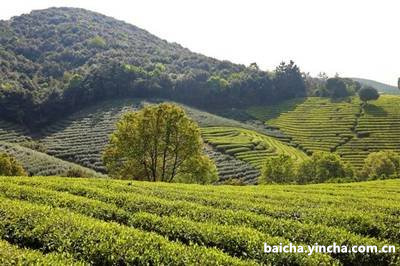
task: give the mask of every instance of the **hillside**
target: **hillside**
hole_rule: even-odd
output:
[[[400,238],[398,229],[399,217],[393,214],[399,211],[399,180],[393,180],[331,185],[234,187],[230,186],[207,186],[91,179],[0,177],[0,210],[2,217],[0,224],[0,236],[4,240],[0,245],[9,247],[0,249],[0,258],[5,257],[4,252],[11,252],[41,256],[54,256],[60,260],[98,264],[146,264],[185,265],[191,264],[204,265],[269,265],[328,265],[340,263],[346,265],[395,265],[399,263],[400,255],[398,249]],[[310,256],[306,253],[262,253],[263,242],[273,245],[286,244],[290,242],[300,245],[331,245],[333,241],[338,245],[377,245],[380,249],[383,245],[391,244],[396,246],[397,253],[370,253],[366,256],[361,253],[314,254]],[[22,251],[18,246],[32,249]],[[16,226],[15,221],[24,221]],[[59,252],[65,253],[62,259]]]
[[[247,67],[226,61],[220,61],[191,51],[175,43],[170,43],[155,36],[144,30],[116,19],[83,9],[71,8],[50,8],[15,17],[7,21],[0,21],[0,117],[34,128],[42,126],[89,105],[108,99],[130,97],[161,97],[201,107],[213,106],[234,107],[271,102],[305,95],[306,89],[300,70],[293,62],[279,65],[273,75],[260,70],[256,67]]]
[[[264,107],[262,106],[250,108],[246,111],[254,117],[263,121],[268,125],[278,128],[290,138],[292,143],[309,154],[315,151],[337,152],[344,160],[350,162],[355,168],[360,168],[369,153],[382,150],[392,150],[400,152],[400,118],[399,114],[400,96],[383,95],[376,101],[372,101],[363,108],[359,100],[355,98],[345,101],[335,101],[325,98],[314,97],[301,100],[290,101],[282,104]]]
[[[400,89],[395,86],[390,85],[379,82],[373,80],[358,78],[350,78],[353,80],[357,81],[363,85],[366,86],[371,86],[375,88],[380,92],[385,94],[400,95]]]
[[[114,100],[106,101],[80,111],[56,122],[47,127],[43,128],[38,139],[50,155],[88,167],[101,172],[106,172],[102,163],[101,154],[105,146],[108,142],[109,136],[115,128],[115,124],[124,112],[131,110],[136,110],[151,102],[138,99],[126,99],[124,100]],[[259,168],[247,163],[246,160],[242,160],[228,154],[219,152],[211,147],[205,147],[205,152],[216,162],[220,178],[220,182],[230,179],[238,179],[245,183],[256,183],[259,175]],[[253,134],[260,136],[264,136],[265,139],[272,140],[272,138],[265,135],[266,134],[274,135],[274,133],[263,128],[241,123],[236,121],[215,115],[184,105],[182,106],[190,117],[197,122],[200,127],[207,128],[218,126],[226,128],[242,128]],[[295,152],[294,148],[288,147],[291,151]],[[280,144],[285,147],[284,143]],[[277,139],[274,143],[278,143]]]

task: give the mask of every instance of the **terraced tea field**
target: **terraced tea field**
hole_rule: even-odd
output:
[[[246,162],[235,158],[236,157],[217,151],[206,144],[205,149],[206,154],[214,161],[217,167],[219,179],[217,183],[219,184],[223,184],[226,182],[236,182],[236,184],[244,184],[242,185],[251,184],[256,184],[260,175],[260,172],[257,168]]]
[[[399,242],[400,180],[392,180],[345,184],[331,184],[296,186],[249,186],[245,187],[223,186],[209,186],[121,181],[102,179],[79,179],[48,177],[25,178],[21,177],[0,177],[0,212],[2,216],[0,223],[0,261],[10,254],[22,255],[32,260],[73,264],[84,263],[114,265],[140,264],[145,265],[270,265],[329,265],[333,264],[356,265],[398,265],[400,259]],[[376,245],[380,247],[390,244],[397,247],[397,253],[335,253],[329,254],[315,253],[309,257],[306,253],[263,253],[263,242],[273,245],[293,243],[297,245],[330,245],[334,242],[338,245]]]
[[[338,153],[347,161],[358,167],[362,166],[364,160],[370,152],[385,150],[393,150],[400,153],[400,96],[382,96],[376,101],[372,101],[367,105],[366,105],[355,129],[356,136],[347,143],[341,146],[337,149]]]
[[[114,131],[116,122],[124,112],[137,109],[140,103],[138,100],[121,100],[117,101],[109,101],[81,111],[48,127],[43,130],[41,141],[47,148],[47,153],[61,159],[77,163],[81,165],[95,170],[101,172],[105,172],[104,166],[102,165],[101,154],[106,144],[108,143],[110,134]]]
[[[266,120],[267,124],[277,127],[287,135],[291,137],[293,142],[300,148],[307,152],[320,151],[335,151],[337,147],[349,141],[354,135],[354,131],[358,117],[361,113],[361,109],[359,101],[353,98],[351,102],[333,102],[329,99],[323,98],[308,98],[302,103],[296,106],[294,110],[283,113],[275,119]]]
[[[2,120],[0,120],[0,141],[16,143],[17,142],[29,141],[31,138],[29,135],[29,131],[26,129],[18,125]]]
[[[101,154],[109,139],[109,135],[115,130],[115,124],[124,112],[137,109],[148,103],[137,99],[128,99],[126,100],[117,100],[105,102],[79,112],[44,129],[42,135],[41,142],[46,148],[49,154],[61,159],[77,163],[100,172],[106,172],[102,163]],[[252,166],[243,161],[240,161],[232,157],[213,151],[207,150],[207,154],[216,162],[221,182],[231,178],[240,179],[242,183],[255,183],[260,172]],[[240,122],[224,118],[183,105],[183,107],[189,116],[201,126],[213,126],[217,125],[228,126],[238,126],[242,125]],[[253,128],[248,125],[243,125],[250,128]]]
[[[248,162],[258,169],[260,169],[266,158],[270,156],[276,156],[279,154],[286,154],[297,160],[302,160],[308,156],[303,152],[271,137],[250,130],[238,128],[226,127],[208,127],[206,128],[202,128],[202,135],[204,140],[208,143],[213,146],[219,151],[233,156],[238,159]]]
[[[265,107],[253,107],[248,110],[249,114],[260,119],[266,119],[266,124],[276,127],[292,138],[292,142],[309,153],[317,150],[337,152],[345,161],[350,163],[358,169],[362,167],[364,160],[369,153],[382,150],[392,150],[400,152],[400,96],[395,96],[383,95],[376,101],[372,101],[363,108],[358,100],[352,98],[351,102],[332,102],[328,99],[318,98],[309,98],[302,101],[298,100],[289,102],[281,105]],[[283,112],[278,116],[274,115],[279,112]]]
[[[68,172],[71,170],[79,171],[81,173],[86,177],[105,177],[105,176],[91,169],[80,166],[80,165],[65,161],[43,153],[30,149],[24,147],[17,144],[9,143],[0,141],[0,152],[5,152],[15,157],[23,166],[29,175],[40,175],[47,176],[54,175],[67,176]]]

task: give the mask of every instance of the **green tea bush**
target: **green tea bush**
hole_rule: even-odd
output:
[[[20,202],[3,199],[0,204],[0,211],[2,215],[2,220],[0,224],[0,236],[21,245],[39,247],[48,253],[53,251],[70,253],[77,259],[96,265],[146,265],[150,264],[157,265],[163,264],[174,265],[209,265],[213,264],[224,265],[249,265],[256,264],[249,261],[243,261],[228,256],[218,250],[195,246],[187,246],[177,243],[170,242],[164,238],[156,234],[142,231],[117,224],[104,222],[62,210]]]
[[[46,255],[37,251],[19,247],[11,244],[6,241],[0,240],[0,265],[6,266],[19,265],[40,265],[47,266],[62,265],[81,266],[85,265],[84,263],[75,261],[69,257],[72,257],[67,254],[52,253],[46,254]]]

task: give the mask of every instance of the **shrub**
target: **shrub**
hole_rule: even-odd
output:
[[[400,155],[392,151],[382,151],[370,153],[366,159],[363,167],[361,171],[361,176],[366,179],[383,179],[391,177],[400,177]]]
[[[175,181],[185,183],[194,183],[207,184],[216,182],[218,180],[218,176],[217,169],[215,165],[211,159],[207,156],[201,155],[202,156],[193,157],[187,160],[182,167],[184,170],[182,174],[178,174]]]
[[[9,176],[23,176],[28,174],[26,172],[20,163],[12,156],[9,155],[5,153],[0,153],[0,175]]]
[[[82,169],[76,168],[72,168],[68,169],[68,170],[66,174],[67,177],[88,177],[88,176]]]
[[[332,153],[322,152],[315,152],[310,158],[300,163],[297,170],[297,182],[302,184],[309,183],[321,183],[333,179],[354,177],[354,172],[350,165],[344,163],[338,155]]]
[[[271,157],[267,159],[264,165],[260,179],[260,183],[269,183],[273,182],[278,183],[289,183],[294,181],[295,173],[295,167],[294,160],[290,156],[281,154],[277,157]]]

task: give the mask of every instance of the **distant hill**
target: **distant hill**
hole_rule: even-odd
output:
[[[178,44],[165,41],[138,27],[88,10],[73,8],[49,8],[14,17],[6,21],[0,21],[0,117],[33,127],[46,124],[81,108],[111,98],[138,97],[155,97],[166,98],[196,106],[227,106],[232,107],[273,102],[306,94],[305,83],[298,67],[293,63],[281,65],[273,76],[254,65],[250,67],[216,59],[192,52]]]
[[[400,95],[400,89],[399,89],[395,86],[390,85],[386,84],[376,81],[367,79],[357,78],[350,78],[356,81],[361,83],[363,85],[367,86],[371,86],[375,88],[380,92],[385,94]]]

